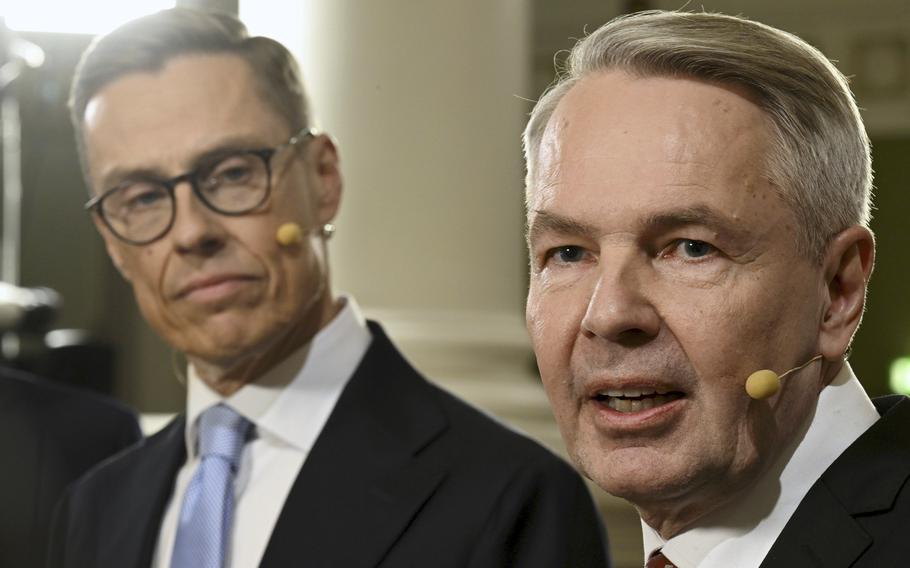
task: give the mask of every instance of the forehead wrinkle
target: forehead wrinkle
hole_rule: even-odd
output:
[[[538,190],[550,189],[569,180],[574,185],[586,185],[607,183],[614,174],[628,173],[628,165],[625,157],[616,155],[608,148],[593,148],[578,152],[563,151],[561,155],[553,156],[545,162],[538,174]],[[686,158],[661,158],[655,157],[639,165],[642,171],[663,169],[680,181],[668,181],[661,184],[670,187],[695,187],[705,189],[709,187],[694,180],[704,178],[704,172],[710,172],[717,165],[702,160]],[[600,165],[604,161],[618,165],[609,167],[605,172]],[[592,173],[595,179],[585,179]]]

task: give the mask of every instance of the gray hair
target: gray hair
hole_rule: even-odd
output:
[[[78,63],[70,92],[69,107],[83,169],[87,172],[84,143],[84,116],[89,100],[108,84],[130,73],[158,71],[172,58],[190,54],[234,54],[247,61],[257,82],[259,96],[288,124],[290,133],[310,126],[309,105],[298,66],[292,54],[278,42],[266,37],[251,37],[243,23],[229,14],[177,7],[136,19],[93,41]]]
[[[563,96],[581,79],[590,74],[617,69],[638,76],[686,77],[745,87],[770,119],[772,138],[767,175],[800,221],[802,237],[799,247],[809,258],[820,259],[832,237],[852,224],[868,225],[870,219],[872,176],[869,140],[846,79],[820,51],[793,35],[757,22],[721,14],[650,11],[617,17],[577,43],[557,79],[535,105],[523,135],[527,171],[526,182],[527,192],[535,186],[541,140],[550,118]]]

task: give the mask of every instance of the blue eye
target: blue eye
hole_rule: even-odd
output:
[[[151,182],[136,182],[123,187],[119,191],[111,194],[106,204],[106,209],[123,213],[136,213],[144,210],[168,207],[170,197],[165,187],[157,183]]]
[[[584,257],[584,251],[581,247],[575,246],[563,246],[551,250],[550,255],[559,261],[565,263],[573,263],[581,261]]]
[[[696,240],[684,239],[679,241],[678,246],[679,249],[685,257],[692,258],[701,258],[713,253],[716,249],[711,245],[705,242]]]

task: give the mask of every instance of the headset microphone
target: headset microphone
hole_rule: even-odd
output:
[[[298,223],[288,222],[279,226],[276,232],[276,241],[282,246],[286,247],[295,246],[301,244],[303,240],[303,231]],[[331,224],[325,224],[321,230],[321,236],[325,239],[331,238],[335,231],[335,226]]]
[[[804,368],[813,362],[823,357],[820,353],[803,364],[793,368],[779,375],[773,371],[765,369],[754,372],[748,378],[745,384],[745,389],[747,393],[752,399],[761,400],[772,396],[777,393],[780,388],[780,380],[788,375]]]
[[[276,239],[279,244],[286,247],[298,245],[303,241],[303,235],[301,227],[297,223],[289,222],[279,226],[276,233]]]

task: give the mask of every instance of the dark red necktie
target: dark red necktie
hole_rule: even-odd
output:
[[[678,568],[660,552],[658,551],[649,558],[646,565],[646,568]]]

